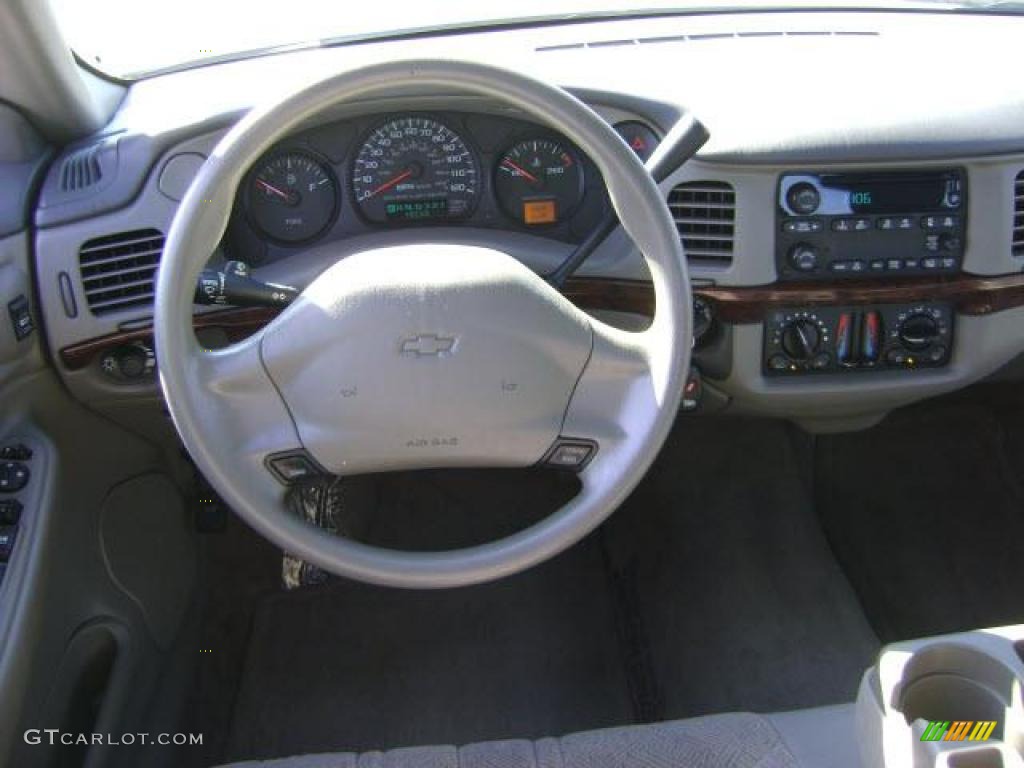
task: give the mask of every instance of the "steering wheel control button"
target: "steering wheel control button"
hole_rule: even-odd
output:
[[[23,509],[23,505],[16,499],[5,499],[0,501],[0,525],[16,525],[20,520]]]
[[[279,481],[287,485],[291,485],[303,480],[323,474],[315,462],[303,451],[296,451],[267,457],[266,466]]]
[[[579,471],[583,469],[597,451],[597,444],[592,441],[572,438],[560,438],[542,462],[551,467]]]
[[[21,490],[28,482],[30,474],[28,467],[23,463],[15,461],[5,461],[0,464],[0,492],[12,493]]]

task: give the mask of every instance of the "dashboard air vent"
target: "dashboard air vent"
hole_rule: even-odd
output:
[[[61,192],[75,192],[92,186],[98,183],[102,177],[102,170],[98,158],[101,148],[99,144],[76,151],[67,157],[61,166],[60,185]]]
[[[731,184],[714,181],[696,181],[679,184],[670,193],[668,203],[684,246],[688,260],[725,264],[732,263],[735,211],[735,194]]]
[[[1012,237],[1012,253],[1014,257],[1024,257],[1024,169],[1016,176],[1014,188],[1014,215]]]
[[[156,229],[147,229],[106,236],[88,241],[81,246],[79,253],[79,264],[87,303],[93,314],[99,315],[141,305],[150,305],[154,297],[154,280],[164,244],[164,236]]]

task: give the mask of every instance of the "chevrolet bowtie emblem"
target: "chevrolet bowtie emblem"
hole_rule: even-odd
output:
[[[440,336],[433,334],[421,334],[401,340],[401,354],[406,355],[413,355],[418,357],[429,356],[441,356],[452,352],[455,346],[456,337]]]

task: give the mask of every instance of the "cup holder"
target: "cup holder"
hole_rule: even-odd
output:
[[[905,665],[899,686],[893,692],[894,706],[904,717],[908,725],[919,719],[926,721],[993,721],[997,724],[991,735],[991,739],[1003,740],[1008,710],[1013,704],[1015,687],[1020,685],[1012,669],[986,653],[966,645],[943,643],[928,646],[917,651]]]

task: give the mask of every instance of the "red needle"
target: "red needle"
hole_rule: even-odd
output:
[[[410,177],[413,173],[413,169],[408,169],[372,190],[366,197],[369,198],[374,196],[396,185],[402,181]]]
[[[508,167],[516,171],[528,180],[534,183],[540,183],[540,179],[523,168],[508,158],[506,158],[501,162]]]
[[[285,192],[272,185],[261,179],[257,179],[256,182],[261,185],[266,189],[271,192],[276,194],[286,200],[290,200],[290,196]]]

